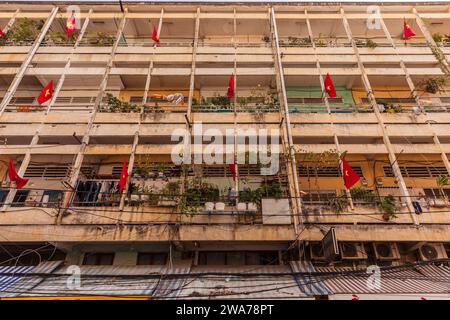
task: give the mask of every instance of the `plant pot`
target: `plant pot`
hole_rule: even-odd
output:
[[[386,220],[386,222],[390,220],[390,215],[388,213],[384,213],[382,217],[385,222]]]

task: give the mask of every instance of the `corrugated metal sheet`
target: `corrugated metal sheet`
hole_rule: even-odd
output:
[[[283,273],[291,273],[289,266],[199,266],[192,268],[191,273],[193,276],[188,278],[180,292],[177,298],[190,299],[291,299],[308,298],[299,288],[297,283],[292,275],[283,275]],[[203,273],[225,273],[222,275],[206,275]]]
[[[383,270],[381,273],[380,287],[372,286],[368,284],[369,276],[364,270],[353,270],[350,274],[351,269],[347,268],[329,267],[315,267],[318,272],[332,272],[337,274],[320,276],[320,278],[330,290],[334,294],[356,293],[373,294],[379,293],[394,294],[423,293],[449,293],[448,280],[444,277],[431,277],[420,272],[414,269],[399,269]],[[430,265],[430,269],[434,267]]]
[[[177,297],[182,289],[185,285],[187,277],[183,276],[178,276],[176,275],[190,274],[191,265],[186,265],[186,266],[170,268],[166,268],[162,271],[160,280],[153,293],[152,296],[158,299],[172,299]]]
[[[81,271],[80,286],[78,287],[74,281],[73,273],[68,269],[72,266],[67,266],[62,269],[55,272],[56,276],[47,279],[25,295],[30,296],[72,296],[83,295],[106,296],[150,295],[158,284],[158,278],[152,277],[147,278],[142,276],[149,275],[155,275],[159,274],[163,267],[161,266],[79,266]]]
[[[37,266],[22,266],[0,267],[0,273],[11,273],[7,275],[0,276],[0,297],[12,297],[19,296],[21,293],[26,292],[33,288],[45,279],[41,276],[24,276],[25,274],[32,273],[36,273],[49,274],[53,272],[58,266],[62,264],[62,261],[49,261],[41,263]]]
[[[311,296],[324,295],[328,295],[332,292],[328,288],[325,283],[321,281],[313,275],[294,275],[295,278],[300,288],[306,295]],[[316,271],[310,261],[291,261],[290,265],[294,273],[312,273],[316,272]]]

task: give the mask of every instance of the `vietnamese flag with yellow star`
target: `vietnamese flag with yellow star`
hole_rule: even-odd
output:
[[[407,22],[405,18],[404,20],[404,39],[406,40],[410,39],[410,38],[415,36],[415,34],[414,32]]]
[[[53,94],[53,81],[50,81],[44,88],[39,95],[37,99],[37,100],[40,106],[41,105],[52,98]]]
[[[335,98],[336,96],[336,91],[333,82],[329,73],[327,73],[325,79],[324,83],[325,89],[325,90],[328,94],[330,98]]]
[[[344,183],[346,188],[349,189],[360,180],[359,176],[353,169],[345,159],[342,159],[342,167]]]
[[[73,32],[76,31],[76,21],[74,16],[73,14],[67,19],[66,24],[66,33],[67,37],[70,37]]]
[[[128,175],[127,162],[128,161],[124,161],[123,164],[120,177],[119,184],[118,183],[119,189],[119,191],[121,194],[127,182]]]

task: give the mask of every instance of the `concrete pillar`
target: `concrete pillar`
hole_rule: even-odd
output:
[[[72,190],[68,192],[65,196],[64,201],[64,207],[68,206],[71,197],[74,190],[76,186],[84,157],[85,149],[89,142],[90,138],[90,132],[93,126],[96,115],[106,89],[110,71],[113,65],[114,57],[125,26],[128,9],[126,8],[124,12],[116,34],[115,42],[114,43],[111,52],[100,86],[99,92],[97,96],[94,104],[93,111],[91,116],[85,133],[74,163],[73,168],[69,182]]]
[[[293,219],[295,233],[297,237],[299,234],[298,226],[302,227],[302,212],[300,195],[297,172],[296,154],[295,147],[293,142],[290,124],[289,110],[284,79],[284,75],[279,46],[279,39],[276,21],[275,11],[273,7],[271,7],[269,16],[271,19],[272,41],[274,52],[274,62],[275,66],[280,105],[280,114],[283,118],[281,126],[284,126],[284,143],[288,145],[285,148],[286,157],[288,164],[288,176],[291,198],[291,204],[293,208]]]
[[[362,81],[368,94],[369,99],[374,112],[377,118],[379,126],[383,135],[383,140],[388,152],[389,159],[395,176],[399,185],[399,188],[402,195],[402,202],[405,203],[410,213],[412,220],[415,225],[419,225],[411,199],[399,167],[397,159],[392,146],[384,123],[381,115],[369,80],[359,54],[359,51],[354,40],[350,27],[343,8],[341,6],[340,11],[344,27],[348,38],[351,43],[357,59],[359,68],[362,76]]]

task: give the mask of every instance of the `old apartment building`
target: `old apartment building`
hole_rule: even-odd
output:
[[[61,0],[35,3],[18,2],[0,3],[0,169],[0,274],[0,297],[71,296],[130,296],[159,299],[220,297],[247,298],[348,299],[352,297],[449,297],[450,213],[449,205],[450,143],[450,5],[441,3],[384,4],[377,7],[349,3],[337,4],[198,2],[179,4],[151,2],[84,2],[71,6]],[[263,170],[273,163],[249,162],[255,147],[262,144],[263,128],[271,133],[269,158],[277,163],[275,171]],[[210,163],[199,157],[210,148],[211,135],[222,134],[218,142],[232,163]],[[359,182],[347,191],[342,175],[341,158],[346,160],[360,178]],[[379,287],[367,287],[367,266],[378,265],[382,275]],[[11,159],[19,176],[30,180],[20,190],[7,176]],[[51,99],[39,105],[40,92],[52,81]],[[123,193],[118,188],[124,161],[129,176]],[[324,77],[331,75],[337,97],[328,95]],[[192,149],[172,137],[184,131]],[[81,271],[81,282],[70,283],[68,277]],[[404,39],[405,22],[416,35]],[[70,17],[74,17],[75,29],[65,34]],[[174,163],[174,156],[184,156],[183,162]]]

